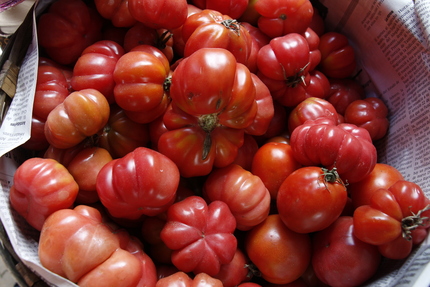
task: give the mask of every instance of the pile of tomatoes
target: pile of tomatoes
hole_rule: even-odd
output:
[[[430,201],[418,185],[405,179],[395,167],[378,162],[374,143],[385,136],[389,127],[387,107],[380,98],[368,98],[354,77],[358,72],[354,50],[345,34],[325,30],[321,6],[307,0],[206,0],[122,0],[106,1],[58,0],[37,18],[40,53],[31,138],[21,148],[33,155],[16,170],[10,196],[11,206],[40,232],[39,253],[41,265],[81,286],[229,286],[356,286],[372,279],[384,259],[393,260],[403,259],[427,237]]]

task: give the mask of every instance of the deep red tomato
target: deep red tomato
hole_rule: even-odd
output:
[[[200,273],[196,275],[193,279],[188,275],[181,271],[179,271],[171,275],[160,279],[156,283],[155,287],[167,287],[176,286],[179,284],[183,287],[193,287],[197,286],[202,287],[223,287],[223,283],[218,279],[216,279],[209,275],[204,273]]]
[[[165,245],[160,236],[161,231],[166,223],[166,219],[161,219],[160,216],[149,216],[144,219],[141,229],[141,234],[143,239],[148,246],[147,251],[153,260],[158,264],[172,264],[171,260],[172,250]]]
[[[97,144],[101,147],[109,151],[109,152],[113,158],[119,158],[124,156],[138,147],[143,147],[148,145],[149,141],[149,129],[148,124],[141,124],[134,121],[127,117],[125,111],[116,105],[111,105],[109,120],[97,138]]]
[[[34,96],[31,131],[31,135],[30,140],[23,144],[23,147],[33,150],[45,150],[49,145],[44,132],[44,125],[49,114],[55,107],[63,102],[65,98],[69,95],[68,84],[67,80],[62,71],[58,68],[54,66],[41,64],[38,68],[36,87]]]
[[[255,10],[261,15],[258,20],[258,27],[271,38],[283,36],[290,33],[303,33],[307,29],[311,22],[313,15],[313,6],[309,0],[260,0],[255,3]]]
[[[333,78],[346,78],[351,76],[355,72],[356,66],[356,58],[354,49],[349,43],[349,39],[343,34],[336,32],[327,32],[320,36],[320,40],[319,49],[321,53],[321,61],[319,65],[319,69],[328,77]]]
[[[45,124],[45,135],[48,141],[52,146],[63,149],[72,147],[78,144],[87,138],[97,134],[107,124],[110,112],[110,106],[105,96],[95,89],[84,89],[82,90],[73,92],[60,104],[55,107],[49,114]]]
[[[129,8],[129,0],[118,0],[110,1],[98,0],[94,0],[94,3],[99,14],[106,19],[109,19],[112,24],[116,27],[130,27],[135,24],[137,20],[131,15]]]
[[[81,54],[84,49],[101,38],[102,18],[95,9],[89,8],[83,0],[60,0],[54,2],[49,8],[49,10],[40,16],[37,27],[38,31],[38,43],[44,49],[51,59],[58,63],[67,65],[74,64]]]
[[[282,183],[292,172],[301,167],[301,166],[295,159],[290,145],[283,143],[269,142],[260,147],[255,154],[252,160],[252,167],[251,172],[255,175],[261,178],[262,181],[270,193],[272,200],[276,200],[278,190]]]
[[[285,226],[279,215],[273,214],[268,216],[266,220],[249,231],[246,236],[245,243],[245,251],[251,261],[258,269],[261,274],[262,278],[271,283],[278,284],[286,284],[292,282],[300,277],[306,271],[311,259],[311,241],[308,234],[302,234],[294,232]]]
[[[338,121],[338,115],[333,105],[325,99],[313,97],[311,97],[304,100],[297,105],[290,113],[288,119],[288,128],[291,134],[295,128],[303,124],[308,120],[315,120],[323,117],[328,118],[335,123],[339,122]]]
[[[171,31],[173,35],[173,43],[172,48],[173,46],[174,53],[177,58],[181,58],[184,54],[185,42],[182,35],[182,26],[179,27]],[[200,12],[203,10],[191,4],[188,4],[187,9],[188,7],[188,14],[187,18],[192,15],[196,13]]]
[[[165,67],[165,61],[161,61],[158,56],[148,52],[140,50],[135,50],[126,53],[118,60],[113,73],[114,80],[116,84],[114,88],[114,95],[116,103],[123,109],[128,117],[137,122],[142,123],[148,123],[162,115],[165,111],[169,103],[168,93],[166,84],[169,80],[170,72],[170,67]]]
[[[242,146],[238,149],[238,151],[237,155],[235,159],[232,163],[236,164],[240,166],[244,169],[250,171],[251,171],[252,165],[252,160],[255,154],[259,148],[259,146],[254,136],[248,134],[244,134],[244,142]]]
[[[312,264],[315,274],[321,281],[330,286],[360,286],[374,275],[380,266],[381,256],[376,246],[360,241],[354,234],[353,218],[348,216],[341,216],[334,223],[327,228],[318,232],[312,237],[313,247]]]
[[[80,286],[90,286],[96,282],[104,286],[112,285],[119,286],[144,286],[139,284],[155,284],[157,279],[155,266],[151,259],[143,252],[141,243],[124,231],[108,227],[98,210],[88,206],[81,205],[71,209],[62,209],[52,214],[46,221],[41,232],[38,251],[40,260],[43,266],[49,270],[72,281]]]
[[[368,130],[371,137],[373,141],[383,138],[386,134],[388,130],[389,126],[388,113],[388,108],[385,104],[380,98],[372,97],[368,97],[368,98],[357,100],[349,104],[345,111],[344,118],[346,123],[351,123]]]
[[[160,234],[161,238],[166,245],[173,250],[172,257],[172,263],[179,269],[185,272],[193,272],[194,274],[203,273],[213,276],[219,273],[221,265],[231,263],[237,248],[237,240],[233,233],[236,227],[236,221],[227,204],[221,201],[217,200],[207,204],[204,199],[198,196],[191,196],[170,206],[167,212],[167,221]]]
[[[215,48],[202,48],[180,62],[172,75],[170,93],[172,104],[163,117],[164,124],[169,131],[162,134],[158,142],[158,150],[170,158],[178,165],[182,176],[187,177],[209,174],[213,167],[225,167],[235,160],[238,148],[242,146],[245,131],[251,133],[246,128],[250,127],[256,120],[260,105],[256,101],[256,87],[250,72],[244,65],[237,63],[232,53],[225,49]]]
[[[392,185],[399,180],[404,180],[403,175],[394,167],[390,165],[378,162],[375,166],[371,173],[358,182],[348,184],[348,191],[350,194],[354,208],[362,205],[366,205],[370,203],[370,200],[374,192],[379,189],[388,189]]]
[[[236,228],[240,230],[248,230],[265,220],[269,213],[270,209],[270,194],[261,179],[257,176],[237,165],[232,164],[226,167],[214,170],[210,173],[203,186],[203,195],[211,202],[217,200],[221,200],[227,204],[235,218],[237,224]]]
[[[122,158],[112,160],[103,167],[98,174],[96,186],[99,197],[102,203],[113,217],[135,220],[144,215],[154,216],[163,212],[174,202],[176,193],[179,183],[179,172],[175,164],[167,157],[151,149],[143,147],[139,147]]]
[[[247,29],[241,26],[240,23],[228,16],[218,11],[209,9],[205,9],[188,17],[182,28],[182,36],[185,43],[184,52],[184,56],[187,57],[196,51],[202,48],[221,48],[226,49],[232,53],[235,57],[237,62],[248,65],[248,60],[250,56],[251,50],[252,39]]]
[[[345,184],[340,179],[338,174],[334,171],[315,166],[306,166],[293,171],[283,182],[279,188],[276,200],[277,208],[281,219],[288,228],[299,233],[308,233],[322,230],[326,228],[338,218],[344,209],[347,199],[347,192]]]
[[[248,23],[253,26],[256,27],[258,26],[258,19],[261,15],[256,11],[255,6],[255,5],[258,0],[249,0],[246,8],[242,15],[238,18],[239,22],[244,23]]]
[[[98,147],[89,147],[80,151],[71,161],[66,167],[79,186],[79,192],[76,198],[76,203],[83,204],[90,204],[99,201],[99,197],[96,190],[96,180],[99,172],[103,166],[112,160],[110,153],[106,149]]]
[[[130,14],[138,21],[152,28],[157,29],[163,28],[168,30],[180,27],[185,21],[187,17],[187,1],[185,0],[129,0],[129,6]]]
[[[75,90],[80,90],[90,88],[96,89],[104,95],[110,104],[115,102],[113,91],[115,84],[113,77],[113,73],[118,60],[124,53],[124,48],[115,42],[107,40],[101,40],[89,46],[85,49],[77,60],[74,66],[71,81],[72,88]]]
[[[227,264],[221,265],[220,271],[217,275],[213,276],[213,277],[222,281],[224,287],[234,287],[240,284],[240,283],[249,281],[253,278],[252,271],[247,267],[250,263],[250,262],[246,255],[239,247],[236,251],[234,256],[231,262]]]
[[[355,80],[349,78],[339,79],[329,78],[330,86],[330,91],[328,96],[326,99],[334,106],[336,110],[339,114],[344,115],[346,109],[349,104],[356,100],[364,99],[365,95],[364,88]]]
[[[248,0],[211,0],[194,0],[190,1],[198,7],[202,9],[210,9],[218,11],[223,14],[227,15],[233,19],[236,19],[240,17],[248,7]]]
[[[309,45],[310,53],[310,59],[309,70],[311,71],[315,69],[317,67],[321,60],[321,53],[319,49],[319,45],[320,41],[318,34],[313,30],[312,30],[309,26],[303,34],[307,41]]]
[[[13,184],[10,189],[10,194],[9,194],[11,205],[31,226],[40,231],[47,217],[58,210],[72,207],[80,188],[67,168],[55,160],[42,158],[30,158],[21,164],[16,171],[14,175]]]
[[[373,144],[368,131],[355,125],[342,123],[338,125],[326,118],[322,118],[315,120],[310,120],[295,129],[291,134],[290,143],[296,160],[303,165],[322,165],[329,169],[336,168],[340,176],[345,183],[352,183],[360,181],[372,172],[377,160],[377,153],[376,148]]]

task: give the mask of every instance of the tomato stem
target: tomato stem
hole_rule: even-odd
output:
[[[421,217],[421,214],[426,211],[430,209],[430,204],[424,208],[416,213],[410,212],[413,214],[410,216],[408,216],[402,219],[401,223],[402,223],[402,237],[409,241],[413,239],[412,238],[411,232],[420,226],[426,225],[424,223],[430,218],[426,217]]]
[[[344,186],[346,190],[346,184],[342,180],[339,175],[336,167],[334,167],[330,170],[326,168],[321,168],[321,169],[323,172],[322,177],[323,175],[323,180],[325,187],[326,185],[327,190],[329,190],[327,183],[327,182],[332,183],[338,183]]]
[[[240,35],[240,23],[236,20],[232,19],[228,19],[221,22],[222,26],[223,25],[227,28],[231,30],[237,34],[239,37]]]
[[[199,126],[206,132],[206,136],[204,141],[203,146],[202,160],[206,160],[211,148],[212,142],[210,133],[218,126],[218,114],[214,113],[215,114],[206,114],[199,117],[198,120]]]

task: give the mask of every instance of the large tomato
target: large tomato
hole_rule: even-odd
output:
[[[322,118],[315,120],[309,120],[294,130],[291,135],[290,143],[297,161],[303,165],[322,165],[329,169],[336,168],[343,181],[353,183],[361,180],[371,173],[376,164],[377,158],[377,153],[376,148],[373,144],[368,131],[364,129],[351,124],[341,124],[337,125],[332,121],[326,118]]]
[[[71,79],[71,85],[74,90],[80,90],[90,88],[96,89],[104,95],[110,104],[114,103],[114,98],[113,91],[115,84],[113,77],[113,72],[118,60],[124,53],[123,47],[114,41],[106,40],[101,40],[87,47],[82,53],[75,63],[73,70],[73,75]]]
[[[260,0],[255,3],[255,10],[261,15],[258,20],[258,27],[269,36],[273,38],[282,36],[291,33],[304,33],[310,24],[313,16],[313,7],[311,1],[307,0]]]
[[[359,286],[374,275],[380,266],[381,256],[376,246],[364,242],[358,239],[354,234],[354,227],[352,217],[346,216],[341,216],[334,223],[327,228],[318,232],[312,237],[313,247],[312,263],[313,269],[316,275],[321,281],[330,286]]]
[[[55,160],[51,159],[37,158],[30,158],[19,166],[14,175],[14,180],[9,193],[11,205],[19,214],[25,218],[30,225],[40,231],[44,222],[48,216],[58,210],[72,207],[79,191],[79,187],[74,178],[64,166]]]
[[[137,20],[131,15],[129,8],[129,0],[117,0],[111,1],[97,0],[93,0],[97,10],[100,14],[103,17],[110,20],[111,23],[116,27],[130,27],[135,24]]]
[[[261,179],[257,176],[237,165],[231,164],[229,166],[212,171],[206,180],[203,189],[204,196],[211,201],[220,200],[226,203],[229,207],[236,220],[237,224],[236,228],[240,230],[248,230],[265,220],[269,214],[271,201],[270,194]]]
[[[44,128],[46,138],[51,145],[58,148],[69,148],[98,133],[105,126],[108,121],[110,112],[110,106],[105,96],[95,89],[83,89],[85,90],[76,91],[72,93],[60,104],[53,109],[48,116]]]
[[[154,216],[167,210],[170,205],[174,202],[179,182],[179,172],[176,166],[170,159],[156,151],[144,147],[140,147],[121,158],[115,159],[106,164],[100,171],[97,177],[96,188],[101,201],[108,211],[114,217],[135,220],[144,215]]]
[[[50,7],[48,11],[42,14],[39,19],[37,27],[38,41],[39,45],[43,48],[51,59],[58,63],[67,65],[74,64],[81,54],[84,49],[101,38],[102,19],[96,10],[88,7],[84,1],[80,0],[60,0],[54,2]]]
[[[289,229],[299,233],[308,233],[322,230],[326,228],[336,220],[341,214],[347,201],[347,192],[345,184],[341,181],[336,171],[326,169],[315,166],[306,166],[298,169],[293,172],[284,180],[279,189],[277,194],[276,203],[280,218]]]
[[[238,148],[243,144],[245,129],[252,125],[260,108],[256,101],[256,88],[250,72],[244,65],[237,63],[232,53],[227,50],[218,48],[202,48],[179,63],[172,76],[170,94],[172,101],[171,108],[166,111],[163,118],[165,126],[169,131],[162,134],[158,142],[158,150],[173,160],[178,166],[183,176],[188,177],[209,174],[213,167],[225,167],[234,161],[237,155]]]
[[[71,209],[62,209],[52,214],[46,221],[41,230],[38,253],[42,265],[49,270],[72,281],[80,286],[93,286],[94,282],[104,286],[126,286],[135,287],[139,284],[155,284],[156,280],[155,266],[151,259],[143,253],[142,245],[129,235],[112,228],[105,224],[99,211],[91,207],[81,205]]]
[[[297,233],[286,227],[278,214],[272,214],[267,217],[265,221],[256,226],[246,234],[245,245],[245,251],[251,261],[258,269],[261,274],[262,278],[271,283],[278,284],[286,284],[292,282],[297,279],[306,271],[311,259],[311,241],[309,235]]]
[[[221,265],[230,263],[234,257],[237,246],[237,240],[233,233],[236,227],[236,221],[227,204],[221,201],[217,200],[207,204],[204,199],[198,196],[191,196],[170,206],[167,212],[167,221],[160,234],[162,240],[169,248],[173,250],[172,257],[172,263],[179,269],[185,272],[204,273],[213,276],[219,273]]]

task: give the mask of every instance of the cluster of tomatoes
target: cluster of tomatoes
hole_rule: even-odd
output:
[[[403,259],[427,236],[430,201],[418,185],[405,179],[395,167],[378,162],[374,142],[384,137],[388,130],[387,108],[380,98],[366,98],[363,89],[353,78],[357,70],[354,50],[345,35],[325,30],[322,16],[310,0],[224,0],[163,0],[124,0],[106,1],[58,0],[38,18],[38,38],[41,51],[33,113],[32,137],[22,147],[33,155],[16,170],[10,196],[11,206],[40,232],[39,257],[44,267],[82,286],[172,286],[176,284],[217,286],[356,286],[372,278],[384,258]]]

